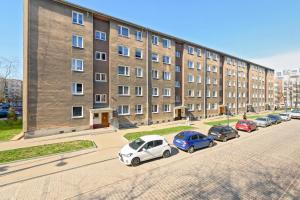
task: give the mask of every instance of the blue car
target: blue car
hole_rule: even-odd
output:
[[[183,131],[179,133],[174,137],[173,143],[176,147],[182,150],[187,151],[190,153],[192,153],[197,149],[203,148],[206,147],[212,147],[214,142],[212,141],[214,141],[213,137],[204,135],[198,132],[194,131]]]

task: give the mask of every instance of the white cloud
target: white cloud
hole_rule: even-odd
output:
[[[291,52],[282,54],[274,55],[269,57],[261,58],[256,58],[250,59],[254,62],[274,69],[277,71],[280,71],[284,69],[290,69],[299,68],[300,66],[300,51],[294,51],[296,52]]]

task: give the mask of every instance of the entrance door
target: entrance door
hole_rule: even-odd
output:
[[[106,113],[102,113],[102,115],[100,116],[102,116],[101,120],[102,122],[102,126],[105,127],[109,127],[109,113],[105,112]]]

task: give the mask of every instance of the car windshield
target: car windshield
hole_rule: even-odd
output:
[[[223,127],[212,127],[210,130],[210,132],[221,132],[222,128]]]
[[[133,141],[134,142],[129,143],[129,146],[135,150],[136,150],[146,142],[139,138]]]
[[[280,116],[287,116],[287,114],[280,114]]]
[[[258,118],[255,120],[262,121],[266,121],[266,118]]]
[[[249,122],[245,121],[239,121],[239,124],[244,125],[245,124],[249,124]]]

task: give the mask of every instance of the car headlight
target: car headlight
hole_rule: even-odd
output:
[[[130,157],[134,154],[130,153],[128,154],[123,154],[124,157]]]

